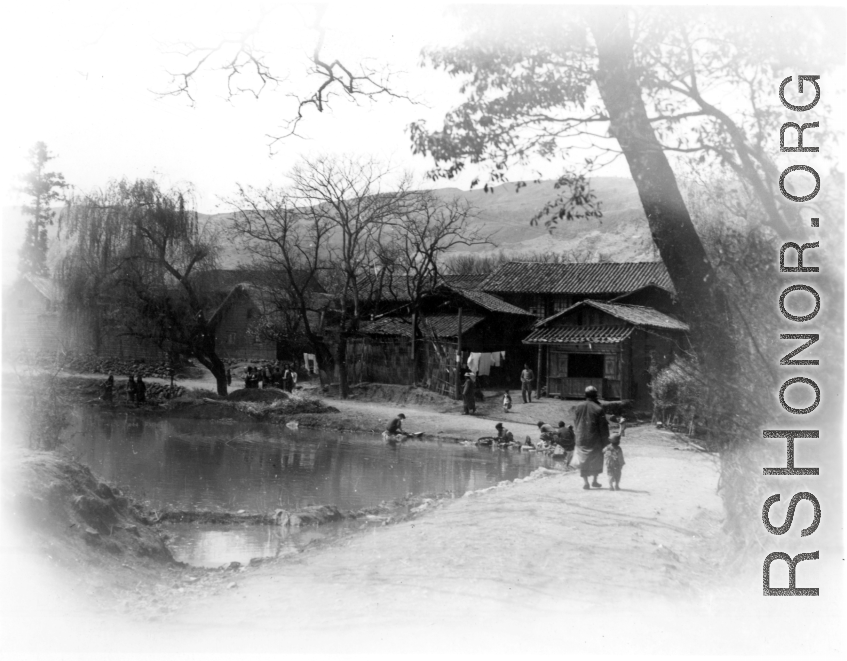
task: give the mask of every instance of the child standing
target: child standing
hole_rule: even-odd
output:
[[[504,413],[508,413],[508,412],[512,407],[512,400],[508,390],[506,390],[504,395],[503,402],[503,407]]]
[[[621,478],[622,468],[625,464],[623,452],[620,446],[621,437],[625,434],[625,420],[620,417],[618,433],[610,437],[610,444],[605,447],[603,451],[605,456],[606,472],[609,477],[611,490],[620,490],[619,484]]]

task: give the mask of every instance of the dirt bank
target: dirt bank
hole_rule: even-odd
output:
[[[715,491],[717,473],[710,457],[683,449],[669,433],[643,427],[628,432],[622,491],[582,490],[576,475],[541,470],[529,479],[507,483],[440,504],[426,503],[412,519],[393,526],[380,526],[302,554],[220,572],[140,578],[161,586],[141,598],[146,609],[129,608],[127,618],[98,611],[79,633],[93,649],[112,649],[116,641],[137,653],[180,652],[234,654],[275,649],[294,654],[349,651],[406,653],[441,652],[468,648],[514,653],[540,647],[548,655],[574,644],[565,625],[584,619],[605,623],[610,607],[629,610],[620,625],[625,629],[647,609],[659,608],[670,614],[682,604],[698,602],[715,575],[720,557],[720,503]],[[662,651],[662,640],[642,641],[648,651]],[[488,421],[460,418],[464,431]],[[348,403],[348,413],[368,403]]]

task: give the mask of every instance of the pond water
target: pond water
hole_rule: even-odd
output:
[[[355,510],[411,494],[452,492],[455,496],[527,475],[539,466],[550,466],[553,462],[545,456],[438,441],[412,440],[396,445],[386,444],[379,435],[306,429],[293,430],[279,425],[181,419],[154,420],[84,408],[75,410],[73,426],[66,433],[75,458],[89,466],[96,475],[123,488],[130,495],[155,507],[260,512],[331,503],[343,510]],[[334,529],[289,532],[265,526],[225,527],[191,525],[169,527],[170,545],[178,559],[205,567],[275,555],[284,547],[301,548],[320,536],[336,534]]]

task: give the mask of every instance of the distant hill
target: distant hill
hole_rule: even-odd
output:
[[[464,252],[482,253],[501,250],[507,254],[534,252],[566,252],[578,255],[581,261],[653,261],[658,259],[634,183],[631,179],[600,177],[592,180],[592,186],[601,203],[604,215],[602,219],[562,221],[550,232],[542,225],[532,227],[529,220],[557,193],[551,180],[528,184],[517,192],[515,182],[501,185],[486,194],[482,189],[467,191],[452,188],[438,189],[435,193],[445,199],[459,197],[473,205],[478,211],[477,225],[481,233],[492,235],[493,246],[478,246]],[[3,208],[4,237],[4,258],[15,254],[20,243],[25,219],[17,208]],[[221,268],[231,268],[243,260],[235,248],[229,246],[221,257]],[[229,213],[200,216],[214,223],[226,223]],[[50,252],[56,257],[62,250],[55,243]],[[4,263],[4,280],[8,279],[7,269]],[[21,233],[9,230],[21,227]],[[50,233],[55,238],[55,226]]]
[[[599,220],[560,221],[557,227],[549,232],[543,225],[531,226],[529,221],[543,206],[557,195],[553,181],[529,183],[517,192],[515,183],[504,184],[494,188],[494,193],[485,193],[482,189],[467,191],[451,188],[437,189],[435,193],[445,199],[460,197],[475,207],[478,213],[476,225],[482,234],[490,234],[494,245],[476,246],[470,249],[455,251],[481,253],[501,250],[507,254],[534,252],[568,252],[579,256],[582,261],[655,261],[659,259],[652,240],[644,213],[633,181],[628,178],[593,178],[592,186],[602,204],[604,217]],[[239,261],[239,254],[232,248],[223,258],[224,266],[231,266]],[[210,217],[215,222],[225,223],[229,214],[218,214]]]

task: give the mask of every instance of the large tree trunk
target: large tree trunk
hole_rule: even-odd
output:
[[[734,391],[737,352],[730,328],[728,306],[678,187],[675,176],[650,124],[639,86],[626,10],[604,8],[592,14],[590,26],[598,49],[597,83],[610,119],[610,131],[618,141],[626,158],[646,215],[653,239],[674,285],[690,328],[693,348],[698,357],[705,382],[704,396],[709,403],[711,426],[719,429],[717,443],[721,461],[720,489],[727,516],[725,526],[739,543],[745,544],[752,533],[748,515],[757,510],[755,477],[758,464],[753,460],[755,432],[732,425],[745,417],[739,409],[740,397]]]
[[[590,23],[598,51],[597,84],[610,119],[610,132],[617,140],[626,158],[647,218],[652,237],[674,285],[689,324],[694,347],[709,372],[721,374],[732,370],[734,345],[728,329],[726,301],[720,290],[716,276],[693,224],[667,158],[656,138],[641,95],[634,59],[633,45],[627,21],[628,10],[605,8],[592,13]]]
[[[226,373],[226,367],[221,359],[217,355],[215,347],[215,336],[213,332],[207,330],[203,335],[203,339],[199,345],[194,347],[193,353],[199,362],[209,369],[216,381],[217,394],[223,397],[227,396],[228,392]]]

